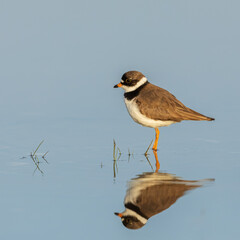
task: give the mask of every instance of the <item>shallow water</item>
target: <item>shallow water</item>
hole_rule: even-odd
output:
[[[155,1],[123,1],[119,2],[107,1],[29,1],[6,1],[1,5],[0,24],[2,31],[1,47],[0,130],[0,184],[1,198],[0,239],[156,239],[239,239],[240,164],[239,133],[240,108],[239,101],[239,41],[239,4],[236,0],[230,4],[226,1]],[[157,155],[161,169],[156,173],[156,157],[150,149],[146,158],[144,154],[155,134],[153,129],[143,127],[133,122],[129,116],[123,102],[123,91],[112,87],[119,82],[123,72],[135,69],[141,71],[148,77],[149,81],[170,91],[187,106],[206,115],[217,118],[215,122],[182,122],[160,129],[159,149]],[[124,200],[138,201],[140,215],[149,218],[146,224],[137,230],[129,230],[115,214],[125,211]],[[189,189],[189,181],[197,181],[198,187]],[[114,156],[114,139],[121,153]],[[32,154],[43,139],[44,141],[32,159]],[[150,208],[143,205],[144,201],[152,203]],[[150,175],[154,178],[145,183]],[[166,184],[166,176],[171,178]]]
[[[144,239],[161,235],[172,240],[180,235],[186,239],[223,239],[229,235],[237,238],[238,230],[239,210],[238,206],[239,198],[239,152],[234,149],[234,138],[220,139],[217,129],[221,129],[221,122],[207,123],[184,123],[162,129],[158,154],[160,165],[159,173],[171,176],[175,175],[183,180],[190,180],[215,179],[215,182],[207,182],[201,187],[193,190],[183,191],[167,209],[155,215],[148,220],[147,224],[138,230],[129,230],[122,225],[120,218],[114,215],[114,212],[123,212],[125,208],[123,204],[129,181],[143,174],[155,174],[155,157],[149,149],[149,163],[143,154],[147,148],[154,133],[152,129],[135,126],[126,131],[126,126],[131,121],[127,117],[125,123],[115,119],[109,119],[103,122],[91,120],[87,122],[81,119],[42,119],[38,117],[26,117],[27,123],[23,120],[16,123],[9,121],[3,133],[6,138],[1,146],[1,188],[2,196],[1,200],[2,212],[1,224],[2,228],[0,235],[2,239],[29,238],[33,236],[37,239],[48,238],[57,238],[61,239],[78,237],[91,239],[100,236],[108,236],[115,239],[121,239],[122,237]],[[37,170],[35,165],[29,155],[45,136],[44,141],[37,152],[40,160],[39,166],[43,173]],[[122,154],[118,160],[113,161],[113,137]],[[119,128],[110,130],[108,126],[112,125],[116,121]],[[40,156],[49,150],[45,157],[49,165]],[[156,189],[158,195],[165,194]],[[34,132],[29,131],[36,128]]]

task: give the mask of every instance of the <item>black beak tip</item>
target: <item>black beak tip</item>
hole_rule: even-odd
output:
[[[115,84],[113,88],[118,88],[117,84],[116,86]]]
[[[115,212],[114,213],[117,217],[119,213]]]

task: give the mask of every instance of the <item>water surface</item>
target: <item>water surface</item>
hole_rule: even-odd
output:
[[[239,239],[240,164],[239,135],[239,69],[240,43],[238,2],[216,1],[157,1],[123,1],[116,3],[112,1],[23,1],[3,1],[0,12],[1,39],[0,104],[1,109],[0,172],[1,239],[126,239],[152,239],[156,238],[171,239]],[[121,89],[113,89],[123,73],[134,69],[142,71],[152,83],[167,89],[186,105],[204,114],[216,118],[215,122],[184,122],[160,129],[158,157],[161,169],[156,174],[155,157],[150,149],[148,159],[143,155],[155,134],[153,129],[143,127],[133,122],[125,108]],[[147,201],[156,204],[156,210],[144,226],[136,230],[127,229],[114,213],[125,211],[124,201],[131,183],[146,175],[176,177],[189,187],[189,181],[200,181],[190,189],[184,188],[180,194],[168,198],[164,191],[171,193],[177,192],[175,182],[174,190],[159,191],[159,181],[155,179],[154,184],[135,192],[135,199],[156,187],[151,193],[162,196],[165,206],[160,209],[155,197]],[[30,156],[42,140],[45,140],[37,152],[40,172]],[[114,162],[113,151],[113,139],[121,152],[120,158]],[[207,181],[202,184],[203,179],[215,179],[215,181]],[[41,158],[47,152],[46,161]]]

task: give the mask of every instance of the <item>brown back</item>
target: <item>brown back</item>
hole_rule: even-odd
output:
[[[176,98],[176,97],[166,90],[154,85],[149,82],[139,94],[136,98],[136,102],[140,108],[140,112],[144,115],[155,120],[172,121],[179,122],[183,120],[206,120],[210,121],[215,119],[203,115],[187,107]]]

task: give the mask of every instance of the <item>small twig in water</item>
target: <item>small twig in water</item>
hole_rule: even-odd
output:
[[[120,149],[118,148],[120,147],[116,147],[116,143],[114,139],[113,140],[113,145],[114,143],[113,150],[113,157],[114,161],[119,160],[121,156],[121,154],[122,154]]]
[[[129,148],[128,149],[128,163],[130,160],[131,154]]]
[[[116,178],[116,173],[118,173],[118,169],[117,162],[115,159],[113,162],[113,168],[114,178]]]
[[[43,172],[39,167],[39,162],[36,162],[36,158],[35,160],[34,158],[31,154],[31,157],[36,167],[35,171],[34,170],[34,174],[36,170],[37,168],[43,176],[44,173]]]
[[[47,155],[49,151],[48,151],[41,157],[43,158]]]
[[[114,139],[113,140],[113,158],[115,161],[116,157],[116,153],[115,155],[116,147],[116,143]]]
[[[121,152],[118,146],[117,149],[117,156],[118,156],[117,160],[119,160],[121,156]]]
[[[37,152],[42,144],[43,144],[44,140],[42,140],[33,153],[31,151],[30,156],[34,163],[36,167],[36,169],[35,169],[33,174],[34,174],[36,170],[40,170],[39,171],[42,175],[44,174],[42,170],[41,170],[39,166],[41,162],[39,160],[38,156],[41,156],[43,160],[47,163],[49,162],[45,159],[46,154],[47,155],[48,151],[46,152],[45,153],[45,154],[41,155],[43,154],[37,154]]]
[[[114,178],[116,178],[116,174],[118,173],[118,169],[117,162],[120,158],[122,153],[121,152],[120,148],[118,147],[117,146],[115,141],[113,138],[113,161],[114,159],[113,164],[113,168]]]
[[[30,154],[34,157],[37,151],[44,141],[45,140],[42,140],[36,149],[33,154]]]
[[[153,140],[152,140],[145,153],[144,154],[146,157],[148,154],[148,152],[152,144]]]
[[[148,155],[145,155],[146,158],[152,170],[153,172],[154,170],[152,166],[151,163],[148,158]]]
[[[46,161],[45,157],[49,151],[47,151],[42,157],[43,160],[48,164],[49,164],[47,160]]]

